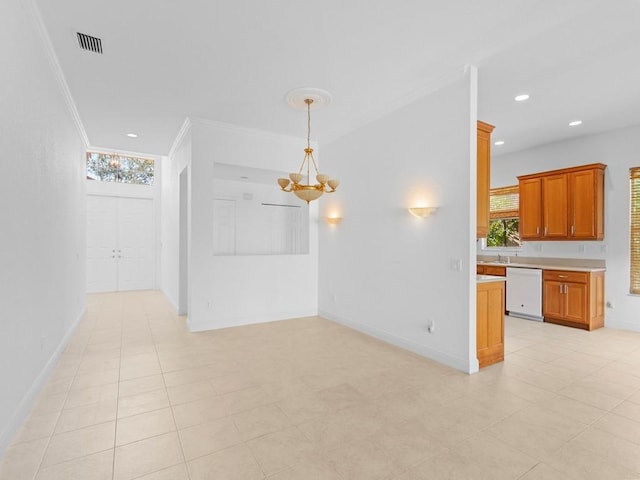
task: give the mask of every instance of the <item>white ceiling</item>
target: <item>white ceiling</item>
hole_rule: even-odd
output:
[[[166,155],[185,117],[197,117],[300,137],[306,136],[305,114],[287,106],[283,96],[297,86],[327,89],[334,98],[330,106],[312,114],[312,137],[322,144],[443,86],[461,75],[467,63],[479,68],[479,118],[495,125],[494,139],[504,139],[506,145],[492,149],[496,155],[566,138],[640,123],[640,0],[549,0],[527,1],[501,0],[325,0],[321,2],[306,0],[135,0],[36,0],[92,146]],[[78,31],[102,38],[104,55],[80,51],[74,32]],[[529,92],[532,99],[521,104],[513,101],[514,95]],[[584,124],[570,129],[568,122],[580,118]],[[125,136],[130,131],[140,135],[136,140]]]

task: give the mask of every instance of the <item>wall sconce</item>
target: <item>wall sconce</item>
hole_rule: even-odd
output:
[[[335,225],[339,224],[342,220],[342,217],[334,216],[330,217],[325,217],[325,220],[328,224]]]
[[[410,214],[416,217],[423,218],[429,217],[431,215],[437,210],[437,207],[409,207],[408,210]]]

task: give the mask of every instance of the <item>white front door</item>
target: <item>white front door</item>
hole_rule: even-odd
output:
[[[152,289],[154,282],[153,209],[153,200],[148,199],[87,195],[87,292],[97,292]]]

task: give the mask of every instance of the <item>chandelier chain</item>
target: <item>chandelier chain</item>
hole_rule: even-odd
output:
[[[308,132],[307,137],[307,148],[310,148],[310,127],[311,123],[310,116],[310,106],[313,101],[312,99],[308,99],[304,101],[307,103],[307,116],[308,118],[307,127]]]

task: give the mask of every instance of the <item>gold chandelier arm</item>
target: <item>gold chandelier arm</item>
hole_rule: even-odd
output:
[[[317,176],[319,174],[319,170],[318,170],[317,166],[313,153],[311,153],[310,156],[313,162],[314,168]]]

